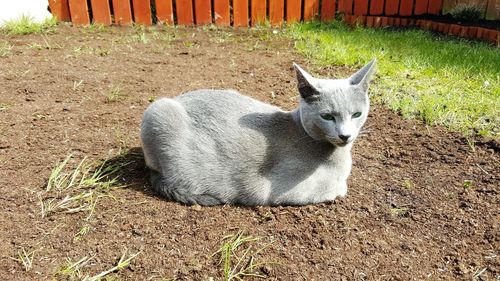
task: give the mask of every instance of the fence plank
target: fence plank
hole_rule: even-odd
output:
[[[212,17],[211,0],[195,0],[194,2],[195,12],[195,16],[196,24],[211,24],[212,22]]]
[[[388,15],[394,15],[398,14],[399,2],[399,0],[386,0],[385,10],[385,14]]]
[[[174,24],[174,18],[173,11],[172,0],[155,0],[156,13],[157,19],[161,22],[171,25]]]
[[[248,0],[233,0],[233,21],[234,21],[233,25],[237,27],[246,26],[248,26]]]
[[[115,24],[122,25],[128,25],[132,24],[132,16],[130,2],[127,0],[112,0],[114,19]]]
[[[150,0],[132,0],[133,9],[134,17],[134,21],[136,24],[151,25],[152,23],[150,4]]]
[[[177,23],[181,25],[193,25],[194,21],[193,16],[193,12],[192,1],[190,0],[176,0],[176,1]]]
[[[384,13],[384,0],[371,0],[370,5],[370,14],[373,15],[380,15]]]
[[[442,0],[430,0],[428,4],[428,13],[431,14],[439,15],[441,10],[442,4],[443,4]]]
[[[404,16],[411,16],[413,12],[413,0],[401,0],[400,5],[399,15]]]
[[[428,0],[416,0],[415,3],[415,15],[419,15],[426,14],[427,12]]]
[[[304,21],[306,21],[314,19],[316,17],[317,17],[319,10],[319,0],[304,0]]]
[[[353,0],[339,0],[339,9],[338,7],[339,12],[342,12],[346,14],[352,14],[353,12]]]
[[[353,0],[345,0],[346,10],[345,9],[346,13],[351,14],[353,14]]]
[[[230,24],[230,7],[229,0],[218,0],[214,1],[214,12],[215,22],[217,25],[224,26],[229,26]]]
[[[338,0],[338,9],[339,13],[345,13],[346,11],[346,7],[345,2],[347,1],[343,0]]]
[[[302,12],[301,0],[287,0],[286,5],[286,21],[289,23],[296,22],[301,20],[301,10]]]
[[[266,8],[267,10],[266,4],[266,0],[251,0],[251,22],[252,26],[253,26],[257,24],[262,24],[265,22],[266,18]]]
[[[284,15],[284,4],[285,6],[284,0],[269,0],[269,18],[272,25],[280,25],[283,23]]]
[[[93,17],[93,22],[98,24],[107,25],[111,25],[111,16],[109,2],[108,0],[91,0],[91,4]]]
[[[324,0],[322,1],[321,14],[321,20],[327,22],[325,21],[330,21],[334,20],[335,16],[335,0]]]
[[[354,14],[357,15],[367,15],[368,13],[368,0],[355,0],[354,3]]]
[[[75,25],[88,25],[90,24],[90,20],[88,10],[87,1],[85,0],[69,0],[69,7],[72,23]]]
[[[71,20],[69,8],[68,0],[49,0],[49,5],[52,15],[58,19],[60,21],[69,21]]]

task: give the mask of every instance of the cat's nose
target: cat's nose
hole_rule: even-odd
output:
[[[339,138],[345,142],[347,142],[347,140],[352,136],[348,135],[339,135]]]

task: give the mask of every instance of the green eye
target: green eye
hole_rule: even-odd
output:
[[[354,118],[358,118],[363,114],[361,112],[357,112],[353,114],[352,117]]]
[[[330,121],[335,119],[333,115],[329,114],[322,114],[320,115],[322,119],[327,120],[329,120]]]

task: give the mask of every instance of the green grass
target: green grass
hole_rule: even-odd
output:
[[[105,102],[108,103],[113,103],[118,101],[125,97],[125,95],[122,90],[120,85],[116,85],[118,86],[112,86],[110,90],[110,92],[106,97]]]
[[[12,54],[13,45],[10,44],[6,41],[4,41],[0,43],[0,58],[8,56]]]
[[[259,258],[259,254],[271,244],[269,244],[259,248],[253,248],[254,244],[261,239],[260,237],[244,236],[242,231],[239,231],[238,233],[224,237],[221,247],[211,256],[220,255],[220,264],[223,264],[224,281],[241,280],[248,277],[259,278],[265,278],[266,276],[258,273],[257,270],[264,266],[274,264],[271,262],[266,261],[260,262],[256,262],[256,259]]]
[[[23,266],[24,270],[27,272],[33,269],[33,262],[35,253],[37,250],[26,251],[25,247],[21,247],[21,248],[17,253],[17,257],[13,258],[14,257],[10,257],[11,259],[16,261]]]
[[[88,162],[86,158],[80,161],[76,168],[69,168],[68,163],[74,156],[69,155],[53,169],[48,180],[44,194],[39,194],[39,198],[42,218],[48,217],[58,212],[71,213],[85,212],[87,215],[86,220],[88,221],[94,213],[96,205],[99,199],[105,196],[110,189],[119,187],[116,174],[120,171],[121,167],[117,164],[109,164],[105,161],[98,165],[93,164]]]
[[[91,260],[92,261],[93,257],[85,257],[75,262],[68,259],[66,263],[62,266],[59,269],[54,275],[56,277],[60,277],[65,280],[72,280],[95,281],[103,280],[104,277],[108,281],[109,274],[121,271],[129,266],[133,259],[134,259],[142,252],[138,252],[130,255],[126,259],[127,251],[125,251],[120,258],[116,265],[109,269],[92,276],[83,273],[83,268],[87,266]]]
[[[7,21],[6,20],[0,28],[0,32],[11,35],[22,35],[36,33],[43,33],[50,32],[54,30],[57,23],[57,19],[53,17],[45,20],[42,22],[35,22],[33,18],[29,16],[23,15],[19,17],[19,18]]]
[[[426,31],[413,29],[401,30],[351,28],[339,22],[329,24],[311,23],[293,25],[289,27],[288,34],[295,39],[297,50],[318,65],[346,65],[354,69],[362,66],[374,57],[378,59],[378,74],[371,87],[372,101],[384,105],[408,118],[419,118],[431,125],[443,125],[454,131],[459,131],[466,135],[482,135],[498,138],[500,134],[500,50],[484,43],[438,37]]]

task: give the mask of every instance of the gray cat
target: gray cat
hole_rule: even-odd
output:
[[[333,80],[314,78],[294,63],[301,97],[299,107],[290,113],[230,90],[201,90],[189,92],[174,98],[162,98],[151,104],[145,111],[141,127],[141,138],[146,164],[151,170],[151,180],[153,188],[164,197],[187,204],[214,205],[218,204],[263,205],[304,205],[333,200],[338,196],[344,196],[348,190],[346,182],[351,170],[351,147],[367,117],[369,108],[368,85],[375,66],[375,59],[349,78]]]

